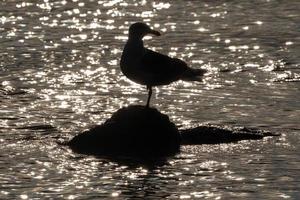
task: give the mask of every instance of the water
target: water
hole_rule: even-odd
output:
[[[36,199],[57,198],[66,199],[125,198],[147,198],[192,199],[196,198],[217,199],[300,199],[299,119],[300,115],[300,25],[300,2],[296,0],[285,1],[273,0],[239,1],[112,1],[33,1],[3,0],[0,5],[0,199]],[[283,133],[281,137],[265,139],[261,141],[245,141],[233,144],[192,146],[183,146],[180,154],[149,166],[136,163],[118,161],[75,154],[68,149],[60,146],[55,142],[68,140],[78,133],[104,121],[119,108],[133,104],[145,104],[147,96],[145,88],[130,81],[121,74],[119,67],[120,54],[127,37],[128,26],[135,21],[144,21],[163,33],[161,37],[146,38],[145,43],[154,50],[184,59],[194,68],[206,68],[209,72],[201,83],[179,82],[156,89],[151,103],[162,112],[168,114],[173,122],[182,127],[205,124],[251,127]]]

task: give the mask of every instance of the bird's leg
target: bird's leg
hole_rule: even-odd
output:
[[[152,87],[151,86],[147,86],[148,91],[149,89],[148,96],[146,107],[149,108],[150,100],[152,93]]]

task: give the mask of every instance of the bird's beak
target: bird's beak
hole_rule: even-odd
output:
[[[155,30],[151,29],[149,30],[149,34],[152,34],[156,36],[161,36],[161,33]]]

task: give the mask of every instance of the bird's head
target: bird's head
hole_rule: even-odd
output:
[[[129,37],[132,38],[132,37],[135,38],[141,39],[148,34],[152,34],[158,36],[162,35],[157,31],[150,28],[147,24],[139,22],[136,23],[132,24],[129,29]]]

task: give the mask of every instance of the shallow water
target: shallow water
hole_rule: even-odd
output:
[[[299,1],[260,0],[254,1],[121,1],[75,1],[9,1],[0,2],[0,184],[0,199],[29,199],[62,198],[66,199],[121,198],[149,198],[192,199],[197,198],[220,199],[300,199],[299,119],[300,115],[300,28]],[[209,71],[201,83],[176,82],[172,85],[156,88],[151,104],[167,115],[181,128],[202,124],[252,127],[282,133],[282,137],[268,138],[261,141],[245,141],[233,144],[192,146],[183,146],[179,155],[148,165],[127,161],[119,161],[76,154],[60,146],[55,142],[68,140],[78,133],[104,121],[119,108],[133,104],[145,104],[147,95],[145,88],[130,81],[121,74],[119,67],[120,54],[127,37],[128,26],[134,21],[144,21],[163,33],[161,37],[146,38],[145,42],[148,47],[166,54],[184,59],[194,68],[203,68]]]

